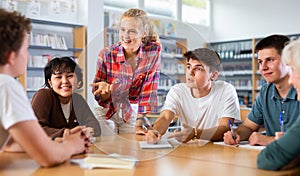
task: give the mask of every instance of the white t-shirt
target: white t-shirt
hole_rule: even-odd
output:
[[[200,98],[194,98],[191,93],[191,89],[187,85],[186,83],[181,83],[173,86],[168,93],[166,99],[165,103],[162,110],[169,110],[179,116],[181,122],[185,123],[192,127],[202,128],[211,128],[217,126],[219,118],[226,117],[231,117],[236,119],[240,119],[239,105],[238,98],[235,88],[230,84],[226,82],[222,81],[217,81],[212,83],[212,87],[210,92],[207,96]]]
[[[29,102],[24,89],[19,82],[12,77],[8,75],[2,74],[0,74],[0,148],[1,150],[2,146],[6,140],[9,135],[7,130],[12,126],[17,123],[22,121],[33,120],[37,120],[32,109],[30,102]]]

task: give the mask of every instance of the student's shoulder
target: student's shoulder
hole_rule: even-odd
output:
[[[40,95],[53,95],[53,93],[54,93],[52,89],[46,88],[42,88],[38,90],[35,94]]]
[[[231,84],[225,81],[217,80],[219,81],[215,81],[214,83],[214,86],[218,89],[233,90],[235,90],[235,87]]]
[[[263,94],[268,93],[268,92],[273,90],[274,88],[275,90],[275,85],[272,83],[265,83],[261,86],[260,90],[260,94]]]
[[[77,93],[73,93],[72,95],[73,101],[81,101],[82,103],[82,101],[86,102],[82,95],[81,95]]]
[[[0,74],[0,86],[3,86],[8,85],[13,82],[16,82],[13,77],[10,76],[5,74]]]
[[[180,92],[184,91],[189,90],[189,89],[186,83],[178,83],[174,85],[173,85],[170,90],[178,92]]]
[[[143,46],[144,48],[144,50],[149,51],[154,51],[161,50],[161,46],[162,47],[160,43],[158,42],[148,42],[147,44]]]
[[[42,88],[40,89],[36,92],[32,98],[32,100],[39,99],[43,99],[49,101],[51,100],[49,99],[57,99],[58,97],[58,96],[52,89],[48,88]]]
[[[35,93],[32,98],[31,102],[33,106],[39,106],[44,103],[52,104],[55,99],[59,99],[57,98],[59,97],[55,96],[55,94],[53,90],[48,88],[42,88],[40,89],[36,92]]]
[[[10,90],[19,90],[23,89],[22,85],[14,78],[8,75],[4,74],[0,74],[0,84],[1,90],[5,89]]]
[[[122,45],[121,42],[117,42],[119,43],[112,44],[111,46],[105,47],[104,48],[100,50],[99,55],[107,55],[109,53],[118,53],[120,49],[121,50],[122,49]]]
[[[83,96],[77,93],[73,93],[72,96],[73,105],[77,108],[86,108],[88,105],[86,101]]]

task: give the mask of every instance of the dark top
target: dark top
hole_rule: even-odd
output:
[[[44,88],[36,92],[32,99],[32,107],[38,119],[40,124],[46,132],[50,137],[62,137],[64,129],[68,128],[69,129],[73,128],[79,125],[85,125],[86,127],[90,127],[94,128],[94,136],[100,136],[101,132],[99,121],[97,120],[86,102],[80,94],[74,93],[72,96],[71,111],[68,124],[67,122],[62,109],[59,98],[59,95],[55,93],[52,89]]]

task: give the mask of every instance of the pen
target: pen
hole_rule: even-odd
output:
[[[281,111],[279,116],[280,124],[280,128],[281,132],[284,132],[284,128],[283,119],[283,115]]]
[[[149,119],[145,116],[144,117],[144,121],[145,119],[146,125],[149,127],[150,131],[151,129],[157,138],[160,133],[158,132],[160,131],[155,130],[152,126],[152,124],[151,124]]]
[[[148,126],[152,131],[153,129],[152,125],[149,120],[145,115],[144,118],[146,125],[145,124],[146,128]]]
[[[236,141],[236,134],[235,136],[233,125],[231,121],[229,119],[228,122],[230,129],[233,140]],[[239,146],[237,143],[237,148]]]

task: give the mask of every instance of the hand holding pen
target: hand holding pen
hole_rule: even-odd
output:
[[[144,135],[149,131],[147,130],[152,130],[152,128],[153,130],[152,125],[149,119],[145,116],[141,117],[138,117],[136,123],[136,134],[140,135]]]
[[[283,116],[283,112],[280,112],[279,118],[280,126],[280,132],[275,132],[275,139],[277,140],[278,139],[284,135],[284,127]]]
[[[227,144],[232,145],[236,145],[238,146],[239,137],[236,134],[233,127],[233,122],[232,124],[231,120],[228,120],[228,124],[230,128],[230,131],[229,131],[225,133],[224,134],[224,143]]]

